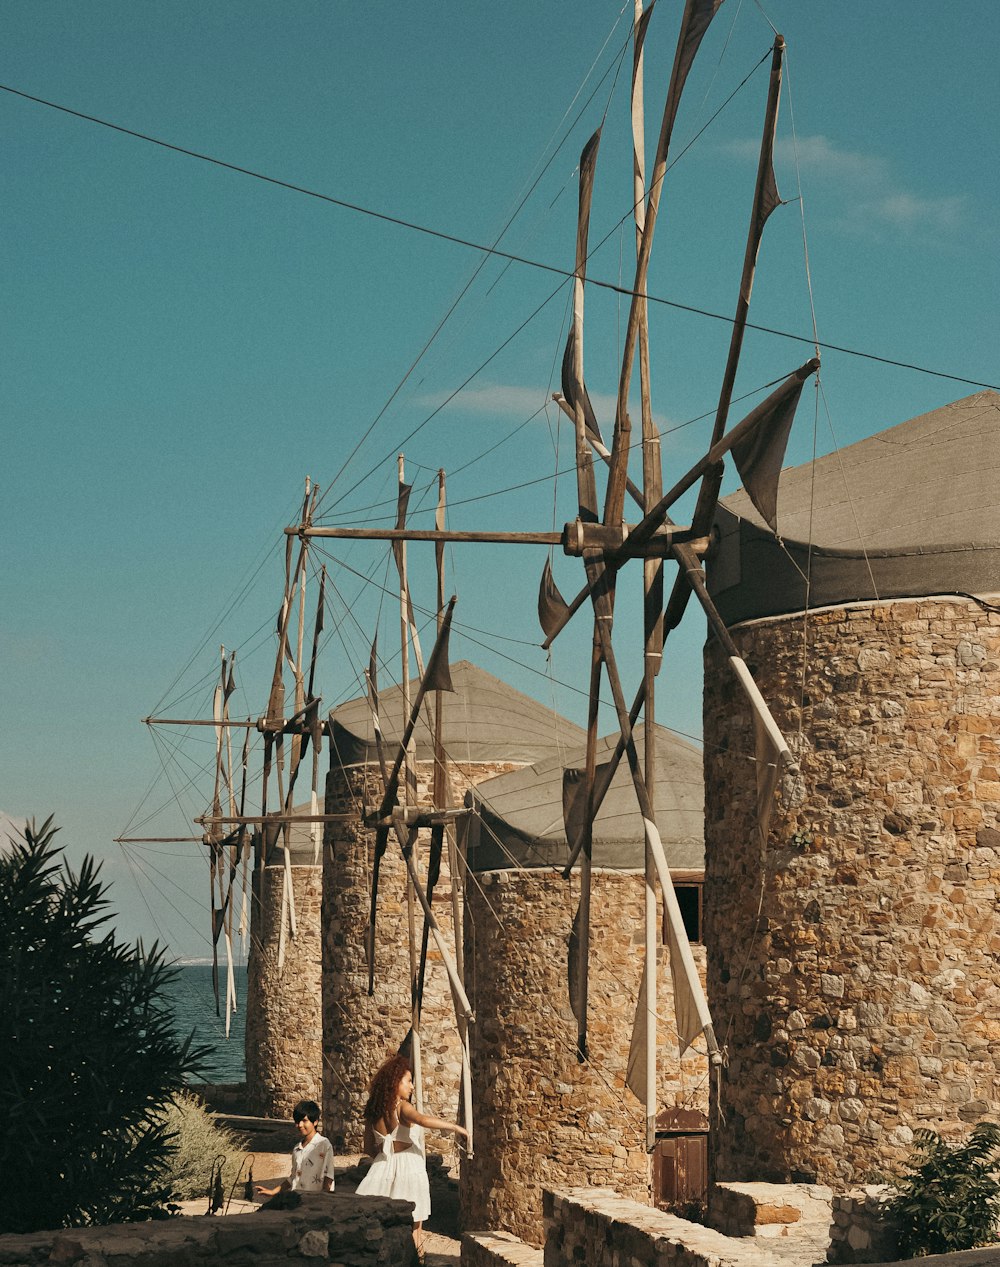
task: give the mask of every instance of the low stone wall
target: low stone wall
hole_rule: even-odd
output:
[[[832,1205],[833,1223],[830,1261],[838,1263],[879,1263],[894,1259],[897,1251],[896,1231],[883,1212],[883,1204],[890,1191],[885,1185],[868,1185],[854,1189],[835,1198]]]
[[[246,1082],[240,1083],[210,1084],[190,1084],[188,1090],[194,1095],[198,1096],[210,1111],[218,1113],[236,1114],[245,1111],[247,1100]]]
[[[344,1267],[403,1267],[415,1261],[410,1203],[355,1195],[302,1194],[301,1204],[292,1211],[263,1210],[259,1213],[225,1217],[181,1217],[166,1221],[49,1231],[23,1236],[0,1236],[0,1264],[4,1267],[32,1267],[58,1263],[62,1267],[106,1267],[125,1264],[136,1267],[213,1267],[221,1261],[242,1267],[278,1267],[289,1262]]]
[[[708,1201],[708,1219],[713,1227],[731,1237],[754,1237],[767,1228],[803,1229],[805,1225],[818,1226],[828,1232],[833,1219],[834,1190],[823,1183],[715,1183]]]
[[[821,1184],[719,1183],[712,1187],[709,1197],[707,1223],[728,1237],[752,1237],[764,1249],[780,1240],[782,1252],[799,1252],[803,1262],[822,1262],[827,1260],[832,1237],[834,1195],[832,1189]]]
[[[544,1251],[526,1243],[512,1234],[503,1232],[468,1233],[463,1237],[461,1247],[461,1267],[544,1267]]]
[[[609,1189],[574,1189],[546,1191],[543,1201],[546,1231],[544,1267],[615,1267],[638,1262],[647,1267],[774,1267],[774,1254],[751,1241],[739,1242],[714,1230],[621,1197]]]

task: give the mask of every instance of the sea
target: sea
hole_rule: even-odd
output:
[[[212,982],[212,965],[208,963],[179,964],[175,977],[166,991],[174,1010],[176,1032],[184,1036],[194,1032],[195,1044],[208,1044],[211,1050],[200,1075],[195,1081],[210,1083],[237,1083],[245,1081],[244,1034],[247,972],[244,964],[234,969],[237,1003],[237,1010],[231,1017],[228,1039],[225,1028],[225,966],[220,964],[219,972],[221,1016],[217,1015]]]

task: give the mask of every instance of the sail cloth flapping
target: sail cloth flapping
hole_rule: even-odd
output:
[[[564,625],[569,608],[555,582],[550,559],[546,559],[540,583],[538,599],[538,613],[540,626],[548,638]]]
[[[777,503],[778,483],[790,431],[805,379],[795,375],[749,417],[759,414],[750,430],[732,445],[731,452],[748,496],[773,531],[777,533]]]

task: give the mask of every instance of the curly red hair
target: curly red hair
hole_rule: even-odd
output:
[[[399,1086],[405,1074],[413,1071],[409,1061],[405,1056],[396,1054],[386,1059],[374,1075],[370,1087],[368,1100],[363,1113],[365,1121],[373,1125],[381,1119],[388,1126],[394,1114],[398,1097]]]

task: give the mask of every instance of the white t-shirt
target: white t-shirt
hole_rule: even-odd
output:
[[[319,1192],[324,1190],[324,1180],[330,1179],[332,1189],[334,1177],[334,1156],[332,1146],[328,1140],[317,1132],[308,1143],[303,1142],[296,1145],[292,1152],[291,1173],[290,1177],[292,1190],[308,1192]]]

